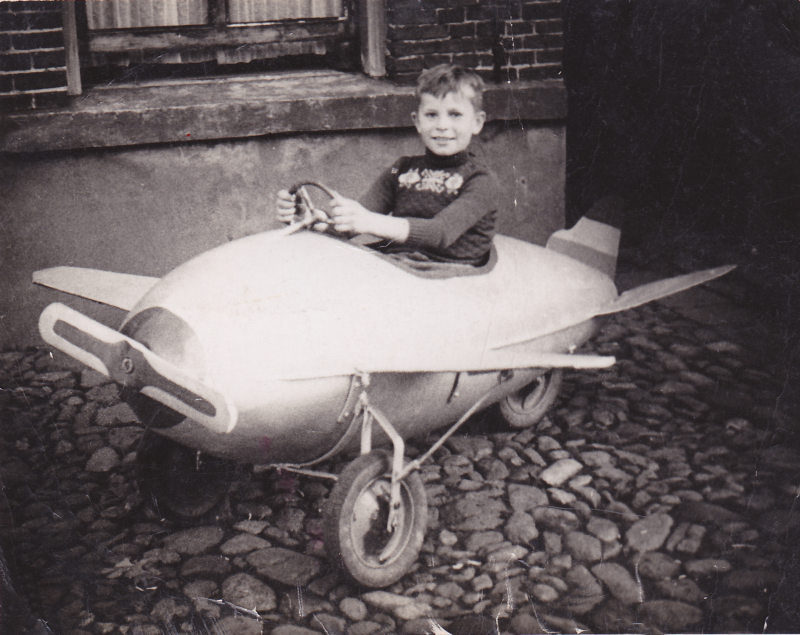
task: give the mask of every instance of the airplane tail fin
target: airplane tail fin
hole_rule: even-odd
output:
[[[623,205],[622,199],[615,197],[606,197],[598,201],[572,228],[555,231],[547,241],[546,248],[579,261],[602,272],[614,279],[621,232],[618,227]]]

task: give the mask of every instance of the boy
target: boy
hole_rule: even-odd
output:
[[[401,158],[377,180],[360,202],[336,195],[330,214],[336,230],[343,233],[370,234],[386,239],[380,250],[416,263],[435,262],[480,265],[488,261],[497,213],[498,188],[495,176],[469,151],[470,140],[482,130],[486,115],[482,108],[483,80],[473,72],[458,66],[440,65],[422,72],[416,89],[420,105],[411,118],[426,148],[426,155]],[[294,200],[285,189],[278,193],[278,219],[289,222],[294,211]]]

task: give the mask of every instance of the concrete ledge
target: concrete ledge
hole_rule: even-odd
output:
[[[146,83],[93,88],[63,109],[47,111],[16,113],[0,116],[0,152],[20,153],[249,137],[269,134],[408,127],[415,104],[414,90],[358,75],[329,71],[310,71],[298,73]],[[561,80],[489,85],[485,95],[485,106],[489,120],[532,120],[548,121],[565,119],[567,110],[566,91]]]

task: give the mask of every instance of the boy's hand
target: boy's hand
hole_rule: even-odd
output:
[[[359,234],[370,233],[370,218],[373,214],[356,201],[342,196],[336,192],[333,192],[334,196],[330,213],[336,231],[343,233]]]
[[[291,195],[286,189],[283,189],[278,192],[276,199],[276,217],[280,222],[288,224],[292,222],[296,211],[295,204],[295,196]]]
[[[403,243],[407,240],[410,228],[407,219],[379,214],[366,209],[356,201],[342,196],[336,192],[333,192],[333,204],[330,214],[335,228],[338,232],[353,234],[370,234],[383,238]]]
[[[387,216],[369,211],[356,201],[342,196],[333,191],[333,199],[331,205],[330,215],[334,229],[338,232],[346,234],[372,234],[379,237],[394,240],[402,243],[407,239],[409,231],[409,225],[406,219]],[[278,193],[276,199],[276,217],[279,221],[287,224],[292,222],[296,211],[295,204],[295,197],[283,188]],[[325,231],[329,225],[319,221],[312,226],[314,230]]]
[[[281,222],[289,224],[296,220],[295,214],[297,213],[296,200],[295,195],[290,194],[288,190],[283,189],[278,192],[276,199],[276,218]],[[329,227],[329,223],[319,222],[315,222],[310,228],[316,231],[323,232]]]

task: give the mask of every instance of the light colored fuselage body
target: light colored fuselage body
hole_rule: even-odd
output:
[[[617,297],[613,282],[599,271],[547,249],[502,236],[495,239],[496,261],[486,273],[446,278],[428,278],[413,274],[369,249],[308,231],[284,238],[277,233],[260,234],[221,246],[185,263],[159,281],[132,309],[121,330],[224,396],[237,408],[237,424],[231,433],[215,431],[190,419],[160,432],[183,444],[219,456],[255,463],[312,462],[339,444],[349,427],[360,376],[369,375],[369,400],[387,415],[403,438],[418,436],[455,421],[488,391],[494,391],[490,403],[528,384],[544,369],[519,367],[522,353],[566,352],[579,346],[593,334],[592,309]],[[169,328],[174,318],[160,319],[165,309],[189,328]],[[358,448],[357,435],[351,439],[337,450]],[[137,317],[152,313],[158,325]]]

